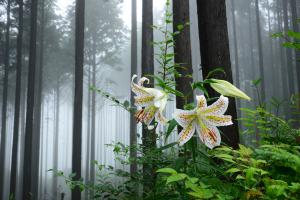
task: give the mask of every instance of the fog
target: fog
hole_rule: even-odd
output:
[[[124,165],[115,159],[114,148],[108,145],[118,142],[129,145],[130,141],[130,113],[98,93],[90,89],[92,86],[115,97],[121,102],[130,101],[131,63],[131,0],[87,0],[85,8],[84,69],[82,135],[82,153],[81,157],[82,169],[82,176],[86,181],[95,178],[95,168],[91,161],[95,160],[104,165],[129,170],[128,166]],[[31,181],[38,181],[38,199],[60,199],[63,193],[65,199],[71,199],[71,192],[63,178],[56,177],[51,169],[63,171],[66,176],[72,172],[72,141],[74,90],[75,42],[75,1],[69,0],[40,0],[38,7],[37,30],[37,46],[35,92],[35,110],[41,110],[34,115],[34,132],[39,134],[39,138],[34,139],[33,147],[36,155],[33,160],[39,164],[31,170],[38,170],[39,177]],[[250,102],[240,101],[236,103],[242,107],[253,107],[260,103],[259,97],[267,101],[283,102],[281,107],[270,108],[275,112],[279,112],[284,117],[291,117],[288,106],[284,102],[290,99],[291,95],[299,91],[299,79],[295,51],[281,47],[284,39],[271,37],[272,34],[295,28],[293,22],[294,18],[289,1],[275,0],[260,0],[256,1],[226,0],[231,60],[234,80],[235,85],[244,91],[254,99]],[[11,17],[7,98],[7,109],[6,116],[1,115],[1,119],[6,117],[6,135],[0,139],[5,139],[5,159],[0,162],[4,166],[4,193],[0,199],[9,199],[9,194],[15,106],[17,38],[18,32],[18,6],[15,1],[11,1]],[[17,183],[16,199],[21,199],[22,184],[26,184],[26,180],[22,180],[23,172],[24,133],[26,124],[26,108],[30,35],[30,5],[29,1],[24,1],[24,16],[22,70],[21,80]],[[190,0],[190,31],[192,54],[193,77],[195,81],[201,81],[202,77],[196,0]],[[0,106],[3,107],[3,103],[5,56],[5,38],[6,12],[7,1],[0,1],[0,40],[1,44],[0,59]],[[137,1],[137,47],[138,75],[141,76],[142,1]],[[165,1],[154,0],[153,12],[154,16],[154,25],[163,25]],[[164,114],[169,118],[175,109],[175,101],[170,101]],[[263,86],[260,97],[252,81],[260,78]],[[154,29],[154,40],[158,41],[163,39],[163,35],[158,31]],[[175,131],[167,142],[173,142],[177,140],[177,132]],[[142,127],[138,125],[138,136],[142,136]],[[241,137],[242,142],[249,143],[249,138]],[[300,2],[298,2],[297,12],[300,13]],[[157,145],[162,145],[165,141],[160,141]],[[162,126],[156,131],[165,130]],[[159,49],[155,48],[155,53],[159,53]],[[159,65],[155,62],[155,71]],[[81,198],[86,198],[84,191]],[[238,111],[240,118],[242,113]],[[138,137],[138,143],[142,138]]]

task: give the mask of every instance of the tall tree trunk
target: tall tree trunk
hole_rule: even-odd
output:
[[[45,0],[41,0],[40,8],[41,12],[40,22],[40,26],[39,51],[40,52],[39,59],[39,63],[37,68],[36,69],[36,82],[35,86],[36,92],[34,104],[34,127],[33,144],[35,144],[33,147],[32,154],[33,152],[32,159],[32,168],[33,172],[38,172],[39,170],[40,146],[41,124],[42,99],[43,79],[44,57],[44,34],[45,24],[44,26],[45,20]],[[32,189],[32,193],[37,195],[32,197],[34,198],[32,199],[38,199],[39,174],[40,173],[33,173],[32,178],[32,183],[34,183]]]
[[[76,9],[75,16],[76,14],[75,43],[75,79],[74,110],[73,115],[74,113],[73,120],[73,143],[72,150],[73,148],[72,157],[72,172],[77,174],[76,175],[73,180],[79,180],[81,177],[81,165],[82,143],[82,115],[83,93],[83,76],[84,54],[84,36],[85,14],[84,16],[85,10],[85,0],[76,0]],[[77,187],[72,190],[72,200],[81,200],[81,195],[80,188]]]
[[[286,99],[287,101],[289,94],[288,83],[286,70],[285,63],[285,59],[283,50],[282,45],[283,41],[280,37],[279,40],[279,47],[278,45],[280,57],[280,71],[282,79],[282,85],[283,91],[282,95],[285,101]],[[280,3],[280,1],[278,1],[277,4],[277,8],[278,28],[277,32],[281,32],[283,31],[282,26],[282,6]]]
[[[55,116],[55,121],[54,138],[53,157],[53,168],[54,170],[58,170],[58,159],[59,153],[58,155],[59,141],[59,131],[60,113],[60,84],[59,75],[57,79],[57,81],[55,95],[56,93]],[[58,198],[58,190],[57,186],[58,182],[58,177],[54,174],[53,173],[52,194],[54,198]]]
[[[223,66],[226,76],[221,74],[216,78],[224,79],[232,83],[233,82],[230,58],[227,25],[226,9],[225,0],[197,0],[198,18],[199,34],[200,44],[200,48],[202,68],[203,77],[207,76],[209,72],[219,66]],[[237,123],[231,126],[225,127],[221,129],[224,134],[222,140],[227,144],[235,148],[239,147],[238,146],[239,140],[239,135]],[[234,120],[238,117],[237,116],[235,101],[232,97],[228,107],[228,114],[230,114]],[[209,91],[210,96],[220,96],[216,92],[211,89]]]
[[[23,178],[23,199],[27,200],[33,197],[37,198],[37,194],[32,193],[33,185],[38,183],[34,183],[33,177],[34,173],[38,173],[38,171],[33,171],[33,162],[32,158],[33,154],[33,145],[34,147],[33,141],[34,131],[33,133],[34,125],[34,111],[35,89],[35,80],[36,62],[36,58],[37,24],[37,16],[38,0],[31,0],[31,5],[30,40],[29,64],[28,79],[28,83],[27,102],[26,117],[25,138],[24,155]]]
[[[184,94],[184,98],[180,97],[176,97],[176,107],[182,109],[183,109],[186,104],[193,102],[193,91],[191,85],[193,81],[192,75],[193,73],[192,62],[191,51],[190,28],[189,26],[184,28],[181,32],[175,39],[175,45],[174,49],[175,57],[175,63],[177,63],[181,66],[177,68],[177,72],[182,76],[175,78],[176,84],[176,89]],[[190,21],[189,8],[189,1],[173,0],[173,26],[174,32],[178,31],[177,26],[180,25],[184,25]]]
[[[14,119],[13,138],[12,157],[11,166],[10,187],[10,194],[12,194],[14,198],[15,196],[16,198],[16,184],[17,180],[18,162],[18,154],[19,136],[20,112],[21,90],[21,84],[22,62],[22,54],[23,42],[22,44],[23,38],[23,0],[18,0],[18,7],[19,5],[18,12],[19,18],[18,27],[17,46],[17,50],[16,61],[17,59],[16,68],[16,79],[15,100],[15,110]]]
[[[5,167],[6,147],[6,132],[7,104],[8,83],[9,65],[10,50],[9,52],[10,44],[10,28],[11,18],[10,20],[11,1],[9,0],[7,2],[7,12],[6,33],[6,38],[4,63],[4,72],[3,89],[2,110],[2,118],[1,129],[0,160],[3,162],[0,166],[0,198],[3,198],[4,192],[4,181]]]
[[[262,102],[264,102],[266,101],[265,92],[265,83],[264,66],[263,54],[262,41],[261,30],[260,15],[259,4],[258,0],[255,0],[255,6],[256,24],[257,37],[258,43],[258,53],[259,65],[259,69],[261,81],[261,98]]]
[[[257,78],[255,73],[254,62],[254,57],[253,48],[254,50],[253,43],[253,34],[251,26],[252,28],[252,13],[251,15],[252,1],[250,0],[249,1],[248,14],[249,26],[250,48],[250,56],[251,62],[250,62],[252,67],[251,68],[250,73],[251,71],[251,78],[252,80]]]
[[[288,75],[288,81],[289,91],[289,95],[293,95],[291,94],[295,93],[294,80],[294,73],[292,59],[292,50],[289,48],[287,48],[285,49],[286,53],[286,65],[287,67],[286,72]],[[284,31],[287,32],[289,31],[289,27],[288,10],[288,1],[286,0],[282,0],[283,4],[283,11],[284,27]]]
[[[132,5],[131,7],[132,11],[131,20],[131,77],[135,74],[137,74],[137,4],[136,0],[130,0],[132,1]],[[137,132],[136,121],[134,115],[134,113],[130,113],[130,146],[132,147],[137,145]],[[133,162],[130,166],[130,170],[131,174],[135,174],[137,171],[137,164]],[[136,148],[131,148],[130,153],[130,157],[134,159],[137,157],[137,153],[134,149]],[[132,108],[134,105],[134,94],[135,93],[131,92],[130,100]]]
[[[90,66],[88,66],[88,97],[87,102],[88,100],[87,107],[87,134],[87,145],[86,152],[87,150],[86,157],[86,166],[85,175],[86,183],[88,183],[90,179],[90,166],[91,162],[90,157],[90,153],[91,135],[90,137],[91,131],[90,133],[91,127],[91,121],[90,117],[91,107],[91,90],[89,89],[91,85],[91,73]],[[85,199],[88,199],[89,197],[88,191],[85,191]]]
[[[290,0],[291,12],[292,17],[292,21],[293,31],[298,32],[299,32],[299,24],[297,22],[298,17],[297,12],[297,4],[296,0]],[[296,66],[297,79],[298,93],[300,93],[300,60],[299,62],[300,56],[300,52],[299,50],[295,52],[295,56]],[[299,43],[299,40],[298,41]]]
[[[96,95],[95,91],[92,91],[92,98],[91,117],[91,150],[90,148],[91,154],[91,160],[90,162],[95,160],[95,140],[96,118]],[[92,84],[95,88],[96,86],[96,37],[93,37],[93,54],[92,63],[93,61],[92,68]],[[92,163],[91,166],[90,170],[90,174],[91,182],[94,183],[95,181],[95,164]],[[93,197],[93,194],[92,195]]]
[[[153,40],[153,31],[152,27],[153,23],[153,0],[143,0],[142,11],[142,76],[147,76],[150,80],[150,84],[148,84],[149,87],[153,87],[154,80],[152,75],[154,74],[154,49],[152,44]],[[156,135],[155,130],[148,130],[146,126],[143,125],[142,138],[143,149],[143,153],[147,155],[151,149],[156,148]],[[154,188],[154,184],[155,177],[154,174],[154,167],[152,163],[145,162],[143,165],[143,171],[144,193]]]
[[[235,10],[235,0],[231,0],[231,6],[232,22],[233,36],[234,50],[234,54],[235,68],[236,72],[235,73],[236,84],[239,88],[240,84],[239,69],[239,65],[238,50],[237,33],[236,29],[236,25]]]

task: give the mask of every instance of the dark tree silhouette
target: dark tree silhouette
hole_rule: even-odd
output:
[[[18,158],[18,154],[19,132],[20,112],[21,90],[21,78],[22,66],[22,62],[23,34],[23,0],[18,0],[18,13],[19,17],[18,26],[17,47],[16,64],[16,79],[15,100],[15,110],[14,119],[13,138],[12,157],[11,166],[10,187],[10,194],[14,194],[12,195],[15,196],[16,190],[17,174]]]
[[[285,49],[286,53],[286,65],[287,67],[286,72],[288,76],[288,83],[289,91],[289,95],[293,94],[295,92],[294,81],[294,73],[292,61],[292,50],[291,48],[287,48]],[[288,1],[286,0],[282,0],[283,10],[284,29],[285,32],[287,32],[289,31],[289,27],[288,10]]]
[[[259,69],[261,81],[261,98],[262,102],[265,102],[266,98],[265,97],[265,81],[264,64],[263,56],[262,39],[261,30],[260,15],[259,4],[258,0],[255,0],[255,8],[256,22],[256,26],[258,45],[258,51]]]
[[[38,171],[32,171],[33,157],[33,152],[34,144],[33,146],[34,128],[34,108],[35,92],[36,56],[37,27],[37,16],[38,0],[31,0],[31,8],[30,31],[30,38],[29,61],[28,81],[27,104],[26,115],[25,136],[24,155],[23,178],[24,183],[23,186],[23,199],[28,199],[37,198],[37,194],[33,193],[32,194],[34,186],[38,184],[37,182],[33,182],[33,174],[36,173],[38,174]]]
[[[131,9],[132,9],[131,18],[131,77],[135,74],[137,74],[137,4],[136,0],[132,0],[132,4]],[[137,145],[137,132],[136,121],[134,115],[134,113],[131,113],[130,118],[130,146],[134,146]],[[130,171],[132,174],[136,172],[137,172],[137,165],[135,164],[131,164],[130,167]],[[132,158],[136,158],[137,156],[137,152],[136,152],[133,147],[130,152],[130,157]],[[131,92],[131,100],[130,98],[131,105],[133,108],[134,100],[134,94],[135,93]]]
[[[298,16],[297,11],[297,7],[298,5],[296,0],[290,0],[291,12],[292,19],[292,23],[293,31],[298,32],[299,32],[299,24],[297,22]],[[298,89],[300,90],[300,61],[299,63],[300,56],[300,52],[298,51],[296,51],[295,54],[296,65],[296,69],[298,81]],[[299,90],[298,93],[300,92]]]
[[[75,180],[79,180],[81,176],[81,159],[82,143],[81,145],[82,139],[82,115],[83,93],[83,73],[84,51],[84,28],[85,22],[84,24],[85,18],[85,0],[76,0],[75,24],[75,83],[74,104],[73,127],[73,145],[72,150],[73,148],[72,155],[72,173],[76,173]],[[72,192],[72,200],[81,200],[81,195],[80,188],[76,187]]]
[[[0,166],[0,198],[3,198],[4,188],[4,176],[5,170],[6,144],[6,126],[7,110],[7,106],[8,80],[9,70],[10,44],[10,28],[11,22],[10,15],[11,5],[11,1],[9,0],[7,2],[7,19],[6,24],[5,45],[4,66],[4,72],[3,91],[2,108],[1,139],[0,154],[0,158],[3,163]]]
[[[186,104],[193,102],[193,91],[191,85],[193,81],[192,76],[193,72],[192,63],[191,49],[190,32],[190,28],[191,27],[187,26],[181,30],[180,34],[176,36],[175,41],[174,54],[175,52],[175,63],[178,63],[179,67],[176,68],[177,72],[182,75],[179,77],[175,77],[176,85],[176,89],[184,94],[184,97],[176,96],[176,107],[182,109],[183,109]],[[173,26],[174,32],[178,31],[178,27],[184,26],[190,21],[189,16],[189,1],[173,0]]]
[[[221,74],[216,78],[224,79],[232,83],[232,74],[230,58],[227,26],[226,7],[225,0],[198,0],[197,3],[198,19],[199,33],[200,45],[201,61],[203,77],[206,77],[210,71],[218,67],[222,66],[225,72],[226,76]],[[222,137],[222,141],[235,148],[239,147],[238,146],[239,140],[239,136],[237,123],[233,123],[236,125],[221,128],[224,134]],[[228,109],[228,114],[232,115],[233,120],[237,118],[235,100],[231,98]],[[209,93],[212,96],[220,96],[210,88]]]
[[[152,44],[153,40],[153,28],[152,30],[153,22],[153,0],[143,0],[142,11],[142,64],[142,76],[148,77],[150,81],[149,88],[154,86],[153,82],[154,82],[153,76],[154,72],[154,49]],[[146,155],[151,149],[156,148],[156,135],[155,130],[148,130],[146,126],[143,125],[142,140],[143,147],[143,151]],[[150,190],[154,187],[154,166],[146,162],[143,165],[144,193]]]

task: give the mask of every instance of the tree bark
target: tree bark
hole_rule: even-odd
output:
[[[235,10],[235,0],[231,0],[231,6],[232,22],[233,36],[234,50],[235,72],[236,86],[238,87],[240,86],[239,69],[239,65],[238,50],[237,33],[236,29],[236,25]]]
[[[91,109],[91,90],[89,89],[91,85],[91,73],[90,66],[88,66],[88,97],[87,102],[88,100],[87,107],[87,141],[87,145],[86,152],[87,150],[86,159],[86,166],[85,175],[85,179],[86,185],[89,181],[90,177],[90,163],[91,165],[90,153],[91,135],[91,121],[90,117]],[[88,191],[85,191],[85,199],[88,199],[89,197]]]
[[[152,75],[154,74],[154,49],[152,44],[153,40],[153,31],[152,27],[153,23],[153,0],[143,0],[142,13],[142,77],[148,77],[151,83],[146,85],[149,87],[154,87],[154,80]],[[155,130],[148,130],[146,126],[143,125],[142,138],[143,152],[146,156],[152,149],[156,148],[156,135]],[[155,176],[154,177],[155,171],[154,173],[155,168],[152,163],[146,162],[143,165],[143,173],[144,193],[154,188],[154,184]]]
[[[76,0],[76,10],[75,14],[76,16],[75,23],[76,21],[75,30],[75,87],[74,102],[73,131],[73,135],[72,170],[73,173],[77,173],[73,180],[79,180],[81,177],[81,165],[82,143],[81,145],[82,139],[82,115],[83,93],[83,76],[84,54],[84,36],[85,14],[85,0]],[[72,190],[72,200],[81,200],[81,195],[80,188],[77,187]]]
[[[266,101],[265,92],[265,86],[264,63],[263,56],[262,39],[261,32],[260,15],[259,4],[258,0],[255,0],[255,8],[256,22],[256,26],[258,45],[258,53],[259,65],[259,69],[261,81],[261,101],[264,102]]]
[[[8,83],[9,68],[9,64],[10,50],[9,52],[10,44],[10,29],[11,21],[10,17],[11,5],[11,1],[9,0],[7,2],[7,17],[6,28],[5,45],[4,66],[4,71],[3,90],[2,109],[2,113],[1,134],[0,159],[3,163],[0,166],[0,198],[3,198],[4,192],[4,181],[5,167],[6,147],[6,132],[7,104]]]
[[[292,21],[293,31],[298,32],[299,32],[299,24],[297,22],[298,17],[297,10],[297,4],[296,0],[290,0],[291,12],[292,17]],[[295,55],[296,69],[297,77],[298,93],[300,93],[300,60],[299,62],[300,56],[300,51],[298,50],[295,51]],[[299,43],[299,40],[298,41]]]
[[[225,72],[226,76],[220,74],[217,78],[226,80],[232,83],[233,82],[230,58],[227,25],[226,9],[225,0],[197,0],[198,19],[200,46],[201,60],[203,77],[206,77],[210,71],[218,67],[222,66]],[[222,141],[234,148],[238,148],[239,139],[239,135],[238,128],[236,120],[234,125],[229,126],[221,129],[224,134],[222,136]],[[235,101],[233,98],[230,98],[230,102],[228,108],[228,115],[229,113],[235,121],[237,118],[237,115]],[[220,95],[210,88],[208,92],[212,97]]]
[[[33,141],[34,115],[34,111],[35,89],[35,80],[36,62],[36,58],[37,24],[37,16],[38,0],[31,0],[31,4],[30,37],[30,45],[29,60],[28,83],[27,101],[25,133],[24,159],[23,174],[23,199],[27,200],[33,197],[37,198],[37,194],[32,193],[33,185],[39,183],[34,183],[33,177],[34,173],[38,173],[38,171],[33,171],[33,162],[32,158],[33,154]]]
[[[295,93],[294,80],[294,73],[292,59],[292,51],[290,48],[286,48],[285,50],[286,54],[286,64],[287,68],[286,72],[288,76],[289,96]],[[289,31],[289,27],[288,10],[288,1],[286,0],[282,0],[283,4],[283,10],[284,28],[284,32],[288,32]]]
[[[58,155],[59,141],[59,135],[60,109],[60,84],[59,75],[57,76],[58,80],[57,81],[55,95],[56,93],[55,116],[55,122],[54,137],[53,158],[53,168],[54,170],[58,170],[58,159],[59,153]],[[58,178],[54,173],[53,176],[53,181],[52,190],[53,188],[52,195],[55,197],[53,198],[58,198],[58,190],[57,186],[58,182]]]
[[[182,109],[183,109],[186,104],[193,102],[193,90],[191,86],[193,80],[192,76],[193,72],[192,63],[191,48],[190,31],[190,27],[188,26],[181,31],[179,35],[176,36],[175,41],[174,54],[175,52],[175,63],[178,63],[180,67],[176,68],[177,72],[182,76],[175,78],[176,84],[176,89],[184,94],[184,97],[176,97],[176,107]],[[173,0],[173,28],[174,32],[178,31],[177,26],[180,25],[184,25],[190,21],[189,8],[189,1]]]
[[[132,0],[131,10],[132,8],[131,25],[131,77],[135,74],[137,74],[137,4],[136,0]],[[137,145],[137,130],[135,116],[134,118],[134,113],[130,113],[130,146],[133,147]],[[137,171],[137,164],[135,163],[131,163],[130,168],[130,173],[134,175]],[[131,148],[130,153],[130,157],[134,159],[137,157],[137,153],[134,149],[136,148]],[[134,94],[132,91],[130,97],[131,107],[135,106],[134,105]]]
[[[91,158],[90,162],[93,162],[95,159],[95,147],[96,143],[95,139],[96,119],[96,95],[95,91],[92,91],[92,99],[91,118],[91,150],[90,148],[91,154]],[[92,44],[93,53],[92,58],[93,65],[92,63],[92,84],[95,88],[96,86],[96,53],[97,55],[96,48],[96,38],[94,35],[93,39]],[[95,164],[93,163],[91,163],[90,172],[90,178],[92,183],[95,183]]]
[[[11,165],[10,186],[10,194],[14,197],[16,197],[16,184],[17,180],[18,162],[18,155],[19,135],[20,113],[21,90],[21,84],[22,62],[22,54],[23,42],[22,44],[23,38],[23,0],[18,0],[18,13],[19,17],[18,26],[17,47],[16,64],[16,79],[15,100],[15,111],[14,118],[13,139],[12,156]]]

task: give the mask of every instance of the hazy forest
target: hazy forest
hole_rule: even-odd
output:
[[[247,200],[300,200],[300,0],[0,0],[0,200],[88,200],[92,199],[119,200],[191,200],[195,199],[228,200],[242,199]]]

